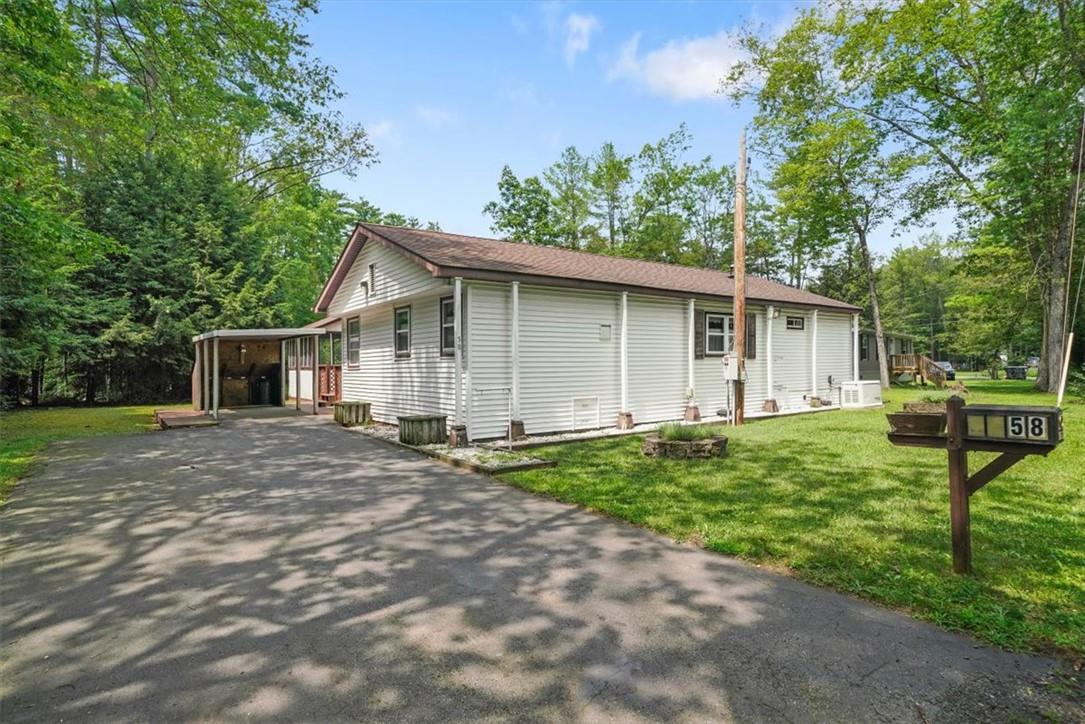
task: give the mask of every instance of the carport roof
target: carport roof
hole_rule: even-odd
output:
[[[306,327],[304,328],[278,328],[256,329],[226,329],[209,331],[193,337],[193,342],[197,342],[215,338],[237,340],[277,340],[308,336],[320,336],[326,333],[325,329]]]

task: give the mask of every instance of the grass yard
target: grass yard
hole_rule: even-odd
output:
[[[95,435],[126,434],[154,430],[153,411],[164,407],[160,405],[122,407],[60,407],[0,412],[0,505],[5,504],[12,489],[28,472],[38,459],[48,443],[59,440]]]
[[[889,445],[885,412],[926,394],[914,388],[889,391],[885,409],[843,411],[759,421],[730,431],[729,456],[724,459],[697,461],[646,458],[640,453],[641,436],[556,445],[532,451],[542,457],[559,461],[558,467],[502,475],[511,484],[633,522],[681,540],[690,540],[716,551],[790,570],[797,577],[910,611],[917,616],[1011,649],[1085,657],[1085,405],[1078,401],[1064,406],[1065,441],[1048,458],[1028,457],[971,497],[974,576],[952,574],[946,452]],[[1053,396],[1034,393],[1031,382],[997,381],[967,378],[970,403],[1053,404]],[[970,453],[972,472],[994,455]]]

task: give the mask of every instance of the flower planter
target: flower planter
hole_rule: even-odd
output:
[[[891,427],[891,432],[898,434],[913,435],[941,435],[945,429],[947,416],[945,412],[901,412],[899,413],[887,413],[887,418]]]
[[[942,414],[946,413],[946,406],[945,402],[917,401],[919,402],[904,402],[903,407],[905,413],[937,413]]]
[[[704,459],[725,456],[728,438],[722,435],[700,440],[687,441],[683,440],[663,440],[656,434],[649,434],[645,439],[642,445],[642,453],[648,456],[678,459]]]

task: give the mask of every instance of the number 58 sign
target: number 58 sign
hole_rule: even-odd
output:
[[[1062,429],[1060,412],[1057,408],[1001,406],[997,405],[969,405],[962,409],[965,418],[964,433],[965,439],[1039,444],[1048,446],[1056,444],[1062,440]]]

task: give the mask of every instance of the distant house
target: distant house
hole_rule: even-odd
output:
[[[859,352],[859,379],[866,380],[879,380],[878,353],[874,329],[860,329]],[[915,350],[915,336],[892,332],[885,332],[884,335],[888,356],[914,354]]]
[[[693,406],[709,416],[731,409],[730,386],[723,380],[723,359],[734,351],[733,277],[727,273],[455,234],[360,223],[353,231],[314,309],[327,316],[315,325],[341,332],[341,398],[370,401],[375,420],[395,423],[400,414],[443,414],[478,439],[502,437],[515,420],[528,434],[679,419]],[[783,410],[809,407],[808,396],[834,397],[839,382],[856,379],[859,372],[858,307],[761,278],[748,277],[747,410],[756,414],[770,398]],[[289,374],[293,396],[311,394],[313,374]]]

